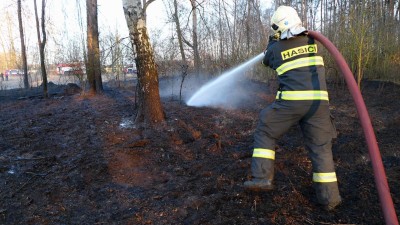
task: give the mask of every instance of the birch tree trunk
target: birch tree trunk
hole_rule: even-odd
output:
[[[27,89],[29,88],[28,74],[27,63],[26,48],[25,43],[25,39],[22,20],[22,15],[21,10],[22,12],[21,0],[18,0],[17,5],[18,3],[18,15],[19,27],[21,43],[21,54],[23,70],[24,74],[23,78],[24,84],[24,88]]]
[[[123,8],[129,31],[130,38],[133,44],[137,54],[136,62],[138,77],[138,101],[139,107],[135,122],[143,122],[155,125],[165,121],[165,117],[160,98],[159,91],[158,71],[155,62],[153,50],[149,39],[144,14],[144,10],[147,6],[142,7],[141,0],[123,0]]]

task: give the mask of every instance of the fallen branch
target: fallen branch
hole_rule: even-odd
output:
[[[12,159],[12,161],[17,161],[32,160],[37,160],[46,159],[50,157],[36,157],[34,158],[20,158]]]

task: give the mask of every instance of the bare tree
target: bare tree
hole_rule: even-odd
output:
[[[176,26],[176,30],[177,34],[179,47],[183,64],[183,66],[187,67],[185,66],[187,65],[186,58],[183,45],[183,36],[180,24],[178,13],[178,7],[177,0],[174,0],[173,4],[174,4],[173,20],[174,20]]]
[[[308,27],[308,22],[307,15],[308,7],[307,0],[301,0],[301,19],[303,23],[303,24],[304,27]]]
[[[88,80],[90,85],[90,93],[92,94],[101,93],[103,90],[101,74],[100,56],[99,43],[98,20],[97,5],[97,0],[86,0],[87,8],[87,60],[87,65],[86,67]]]
[[[82,13],[83,15],[81,8],[81,2],[80,0],[76,0],[77,10],[77,18],[79,25],[81,33],[80,36],[80,40],[82,48],[82,52],[81,53],[83,57],[83,60],[86,64],[87,60],[87,55],[85,43],[87,43],[87,41],[85,39],[87,35],[85,37],[85,31],[84,33],[85,27],[83,23],[83,18]]]
[[[27,89],[29,88],[28,73],[27,65],[26,48],[25,43],[25,39],[22,21],[22,12],[21,14],[22,9],[21,4],[21,0],[19,0],[17,1],[18,7],[18,14],[19,28],[21,43],[21,51],[22,65],[24,73],[24,88]]]
[[[10,15],[9,11],[6,11],[5,15],[6,19],[7,33],[6,33],[8,40],[9,45],[8,48],[8,52],[7,57],[8,61],[8,69],[10,69],[9,67],[17,67],[18,65],[16,51],[15,41],[13,35],[13,29],[15,26],[12,22],[12,15]]]
[[[153,49],[150,43],[145,20],[145,11],[148,5],[154,1],[149,1],[142,7],[141,0],[123,0],[123,8],[130,34],[130,38],[134,46],[137,56],[136,61],[138,77],[138,87],[139,106],[136,118],[136,122],[146,122],[154,125],[165,121],[165,117],[159,93],[158,71],[155,63]]]
[[[190,0],[190,1],[192,8],[192,44],[191,46],[193,50],[194,56],[194,66],[195,72],[198,76],[199,74],[201,69],[201,65],[199,51],[198,43],[197,18],[197,5],[196,0]]]
[[[48,97],[47,76],[46,68],[45,63],[45,49],[46,41],[45,20],[45,0],[42,0],[41,11],[41,27],[39,24],[39,20],[37,8],[36,0],[34,0],[34,6],[35,14],[36,26],[38,42],[39,47],[40,59],[43,87],[44,97],[46,98]],[[41,38],[41,34],[42,32],[42,36]],[[41,33],[40,31],[41,28]]]

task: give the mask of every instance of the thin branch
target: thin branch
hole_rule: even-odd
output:
[[[184,36],[182,36],[183,40],[184,43],[190,47],[193,48],[193,44],[192,44],[188,41],[186,40]]]
[[[153,2],[157,0],[150,0],[146,2],[143,7],[143,12],[146,12],[147,7]]]

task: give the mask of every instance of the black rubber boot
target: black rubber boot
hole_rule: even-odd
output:
[[[318,183],[314,184],[314,187],[316,191],[316,195],[318,203],[321,204],[326,211],[333,211],[336,207],[340,205],[342,201],[342,199],[339,193],[338,186],[337,182],[331,182],[329,183]]]
[[[274,187],[271,180],[265,179],[252,178],[254,179],[253,180],[244,182],[244,187],[246,190],[257,191],[266,191],[273,190],[274,188]]]
[[[326,205],[324,205],[324,210],[328,211],[332,211],[334,210],[342,203],[341,198],[339,200],[332,202],[331,202]]]

